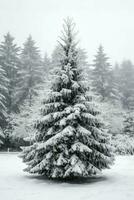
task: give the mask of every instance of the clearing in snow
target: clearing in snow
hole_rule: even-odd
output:
[[[52,181],[44,178],[40,176],[30,175],[22,171],[24,167],[25,169],[25,166],[18,157],[18,154],[6,153],[1,153],[0,156],[0,199],[3,200],[134,200],[134,156],[120,156],[116,157],[115,165],[109,170],[103,170],[102,176],[86,180],[85,182],[81,181],[69,183],[65,182]]]

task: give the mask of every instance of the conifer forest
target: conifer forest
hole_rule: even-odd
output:
[[[0,36],[0,193],[3,200],[37,200],[41,199],[52,200],[68,199],[73,200],[106,200],[110,199],[121,200],[133,200],[134,196],[133,188],[134,184],[134,61],[131,56],[126,58],[122,54],[122,60],[113,58],[109,53],[108,46],[105,49],[105,42],[99,41],[99,34],[95,39],[98,43],[93,56],[89,55],[89,51],[83,46],[81,40],[88,41],[86,34],[84,38],[80,37],[82,30],[79,29],[79,24],[73,16],[63,15],[62,19],[59,23],[60,31],[54,44],[51,53],[47,48],[43,51],[31,32],[25,38],[20,45],[15,35],[9,30]],[[44,30],[50,32],[57,28],[55,23],[52,30]],[[67,1],[65,0],[64,11],[66,10]],[[85,22],[91,28],[87,18]],[[76,7],[72,3],[73,9]],[[6,185],[10,184],[9,189]]]

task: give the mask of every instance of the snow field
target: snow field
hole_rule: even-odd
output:
[[[25,166],[21,161],[21,159],[17,157],[19,154],[5,153],[1,153],[0,156],[0,199],[3,200],[134,200],[134,156],[120,156],[116,157],[115,165],[109,170],[104,170],[101,176],[84,181],[72,182],[73,183],[67,182],[62,182],[47,180],[39,176],[34,175],[30,175],[22,171]]]

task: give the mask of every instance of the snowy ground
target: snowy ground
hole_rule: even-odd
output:
[[[122,157],[117,157],[115,164],[112,169],[103,171],[103,176],[99,178],[93,179],[85,182],[73,183],[69,183],[53,182],[49,180],[42,179],[41,177],[32,176],[23,172],[24,164],[22,164],[20,159],[17,156],[17,154],[11,154],[1,153],[0,156],[0,199],[3,200],[134,200],[134,156]]]

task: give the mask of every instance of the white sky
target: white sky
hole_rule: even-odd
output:
[[[85,48],[89,56],[89,60],[92,60],[97,48],[100,43],[104,46],[105,51],[111,59],[111,61],[113,64],[116,60],[120,62],[122,59],[126,59],[130,58],[134,63],[134,0],[0,0],[0,41],[4,40],[3,39],[3,35],[9,31],[16,38],[16,42],[21,46],[24,41],[30,33],[42,51],[46,51],[50,54],[53,50],[61,30],[63,21],[62,20],[68,16],[72,17],[76,23],[79,31],[80,44],[82,48]]]

